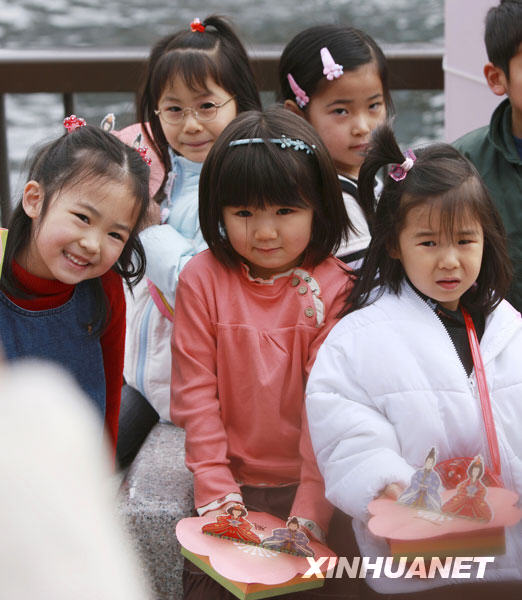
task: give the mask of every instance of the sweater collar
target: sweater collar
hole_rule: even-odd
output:
[[[259,277],[255,277],[251,274],[249,265],[245,263],[241,263],[241,269],[243,274],[247,280],[253,283],[269,286],[273,286],[276,282],[282,278],[286,278],[293,274],[296,268],[293,268],[285,272],[275,274],[274,276],[269,279],[264,279]]]
[[[13,261],[13,273],[20,285],[31,297],[24,299],[8,295],[9,299],[19,306],[26,309],[33,310],[40,310],[61,305],[69,300],[74,292],[75,286],[70,284],[63,283],[55,279],[51,280],[38,277],[32,274],[27,271],[15,261]]]

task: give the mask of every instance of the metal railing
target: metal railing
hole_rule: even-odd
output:
[[[149,52],[149,48],[83,49],[62,48],[41,50],[0,50],[0,224],[6,226],[11,208],[10,203],[7,134],[5,107],[5,93],[59,93],[63,97],[64,115],[72,114],[74,110],[74,94],[86,92],[137,92]],[[391,88],[403,90],[443,90],[442,47],[430,45],[394,45],[383,47],[389,66]],[[278,89],[277,66],[282,46],[259,46],[251,49],[249,53],[259,87],[263,91]]]

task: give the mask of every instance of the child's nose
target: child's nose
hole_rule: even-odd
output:
[[[270,221],[265,221],[260,223],[256,226],[255,233],[255,238],[258,240],[268,240],[277,238],[277,231],[272,222]]]
[[[80,247],[88,252],[92,254],[98,253],[100,246],[100,238],[97,232],[93,231],[90,231],[84,235],[81,239],[79,243]]]
[[[354,135],[367,135],[371,130],[369,120],[365,115],[361,114],[354,116],[352,123],[352,131]]]
[[[453,247],[452,246],[442,249],[439,258],[439,267],[445,269],[451,269],[456,268],[459,264],[458,251]]]
[[[202,127],[199,121],[192,110],[186,111],[185,116],[183,122],[183,127],[184,131],[190,132],[194,132],[201,131]]]

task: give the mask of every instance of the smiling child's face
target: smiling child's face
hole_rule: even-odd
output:
[[[168,143],[177,153],[194,162],[203,162],[217,138],[223,130],[237,115],[236,99],[232,99],[217,110],[216,117],[209,121],[202,121],[197,119],[193,111],[188,111],[179,123],[173,124],[167,123],[160,115],[160,123]],[[204,89],[190,89],[182,79],[178,77],[170,85],[166,86],[159,100],[157,108],[162,111],[177,111],[189,107],[195,110],[209,103],[219,105],[230,99],[232,95],[215,83],[212,78],[208,78]]]
[[[63,283],[74,284],[103,275],[117,262],[136,224],[138,208],[128,184],[105,179],[101,180],[85,180],[76,186],[63,189],[50,199],[46,212],[42,215],[44,191],[39,182],[31,181],[26,184],[22,201],[25,212],[32,220],[31,241],[15,259],[31,274],[47,279],[55,279]]]

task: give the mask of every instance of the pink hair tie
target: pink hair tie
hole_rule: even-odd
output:
[[[138,146],[134,149],[139,153],[141,157],[147,165],[151,166],[152,161],[150,157],[147,156],[148,147],[146,146]]]
[[[198,32],[203,33],[205,30],[205,26],[201,23],[200,19],[196,17],[197,18],[194,18],[190,25],[192,32]]]
[[[296,102],[299,108],[303,108],[309,103],[309,98],[306,94],[304,90],[299,86],[293,77],[289,72],[287,77],[290,87],[292,91],[295,95]]]
[[[390,177],[397,182],[402,181],[406,176],[409,170],[413,167],[416,157],[412,150],[409,149],[405,151],[404,155],[406,158],[402,164],[397,164],[393,165],[389,173]]]
[[[343,75],[343,66],[338,64],[334,61],[332,56],[327,47],[323,47],[320,51],[323,68],[323,73],[329,81],[336,79]]]
[[[70,133],[81,127],[86,126],[86,120],[73,114],[63,120],[63,124],[66,129]]]

